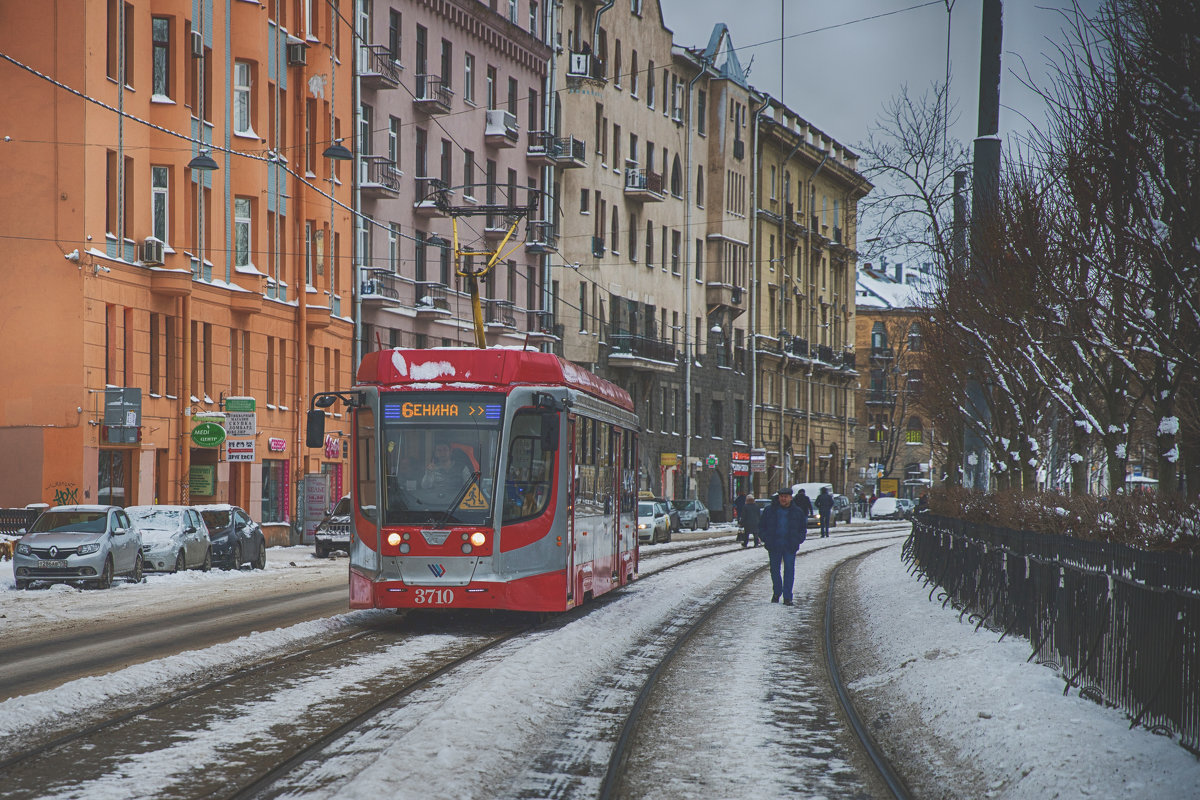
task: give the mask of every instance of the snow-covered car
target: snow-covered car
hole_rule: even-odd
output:
[[[187,569],[197,569],[208,571],[212,565],[212,552],[208,530],[199,513],[194,508],[172,505],[131,506],[125,510],[142,535],[142,553],[145,570],[165,572],[177,572]]]
[[[319,558],[326,558],[334,551],[340,550],[349,554],[350,543],[351,499],[348,494],[341,498],[330,513],[320,522],[314,532],[315,555]]]
[[[897,498],[897,504],[900,509],[903,518],[911,520],[915,511],[915,501],[907,498]]]
[[[196,507],[208,528],[213,554],[213,563],[224,569],[237,569],[248,563],[255,569],[264,569],[266,564],[266,550],[265,537],[260,526],[240,507],[227,504],[209,504]]]
[[[638,502],[638,529],[639,543],[645,543],[670,542],[671,534],[668,511],[665,503],[647,500],[643,500]]]
[[[688,500],[671,500],[671,506],[678,514],[680,529],[685,528],[692,530],[702,529],[707,530],[710,526],[710,512],[699,500],[692,499]]]
[[[115,576],[125,576],[132,582],[142,582],[143,576],[142,537],[123,508],[106,505],[70,505],[47,509],[36,519],[16,545],[13,562],[15,580],[17,589],[27,589],[34,581],[84,583],[99,588],[108,588]]]
[[[868,515],[869,519],[875,520],[880,519],[891,519],[896,520],[904,518],[902,509],[894,497],[881,497],[876,499],[869,509]]]
[[[833,497],[834,503],[832,511],[832,520],[835,525],[838,522],[844,522],[848,525],[852,520],[852,515],[851,502],[847,496],[840,494],[835,494]]]

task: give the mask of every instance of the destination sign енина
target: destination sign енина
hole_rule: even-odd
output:
[[[499,421],[501,417],[502,404],[490,404],[463,402],[446,402],[430,401],[424,402],[406,401],[401,403],[388,403],[384,405],[384,419],[390,421],[427,419],[438,420]]]

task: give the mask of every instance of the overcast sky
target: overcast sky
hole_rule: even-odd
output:
[[[750,82],[759,89],[780,97],[798,114],[852,150],[867,138],[869,126],[876,120],[885,101],[907,84],[911,93],[920,93],[945,76],[947,20],[946,0],[922,6],[925,0],[661,0],[664,21],[680,46],[705,46],[716,22],[726,23],[743,66],[751,63]],[[1045,115],[1036,98],[1018,82],[1012,71],[1023,71],[1020,60],[1041,79],[1054,40],[1062,40],[1063,17],[1053,9],[1070,7],[1070,0],[1010,0],[1003,5],[1003,39],[1000,135],[1030,128],[1018,110],[1040,126]],[[953,92],[959,120],[951,133],[967,144],[976,135],[981,0],[956,0],[952,3],[950,55]],[[1080,0],[1090,14],[1101,0]],[[867,21],[852,21],[897,12]],[[781,76],[781,49],[785,67]]]

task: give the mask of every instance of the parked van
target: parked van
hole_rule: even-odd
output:
[[[808,482],[804,483],[798,483],[793,485],[793,497],[798,497],[800,490],[803,489],[810,502],[813,503],[813,510],[808,519],[808,527],[819,527],[820,523],[819,516],[815,507],[815,500],[820,493],[822,488],[826,488],[832,494],[833,488],[831,483],[815,482]]]

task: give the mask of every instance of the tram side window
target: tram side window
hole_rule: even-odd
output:
[[[555,453],[542,450],[541,425],[541,413],[530,412],[519,412],[514,416],[511,428],[503,505],[503,523],[510,523],[538,516],[545,511],[552,492],[552,479]]]
[[[612,500],[611,502],[613,473],[611,458],[611,449],[612,427],[608,422],[596,422],[597,431],[596,446],[597,455],[596,464],[597,477],[596,486],[596,503],[606,515],[612,512]]]
[[[637,482],[636,461],[635,457],[636,449],[636,435],[632,431],[626,430],[621,438],[621,448],[622,482],[620,496],[620,514],[636,513]]]
[[[372,522],[376,521],[377,486],[378,476],[376,460],[376,439],[377,431],[374,414],[370,408],[361,407],[355,411],[357,443],[356,441],[358,495],[361,513]]]

